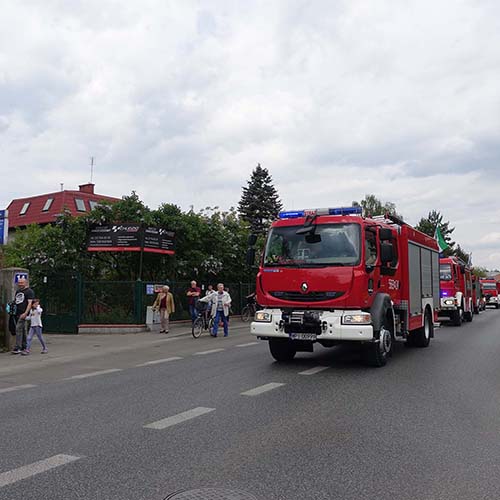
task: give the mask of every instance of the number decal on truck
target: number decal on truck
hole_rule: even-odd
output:
[[[400,284],[399,280],[390,279],[389,278],[388,283],[389,290],[399,290],[400,286]]]

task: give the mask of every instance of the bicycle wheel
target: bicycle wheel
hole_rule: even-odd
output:
[[[210,317],[209,321],[208,322],[208,330],[211,335],[213,333],[213,329],[214,321],[213,317]]]
[[[241,320],[245,322],[249,322],[252,317],[252,308],[248,305],[244,307],[241,314]]]
[[[192,326],[192,336],[195,338],[199,338],[201,335],[204,329],[204,319],[201,317],[197,317]]]

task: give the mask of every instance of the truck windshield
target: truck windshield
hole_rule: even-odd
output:
[[[353,266],[360,263],[360,228],[359,224],[348,223],[346,224],[316,224],[314,235],[295,234],[302,226],[275,227],[271,229],[267,242],[264,258],[264,266],[312,267],[317,266]]]
[[[496,290],[497,288],[495,283],[482,283],[482,286],[484,290]]]
[[[452,276],[451,265],[449,264],[441,264],[440,267],[440,280],[443,281],[450,281],[452,280]]]

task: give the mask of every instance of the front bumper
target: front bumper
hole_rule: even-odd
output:
[[[496,296],[486,297],[486,304],[495,304],[499,303],[499,298]]]
[[[350,315],[363,313],[361,311],[316,311],[319,315],[320,321],[322,326],[320,332],[317,334],[316,341],[370,341],[374,340],[374,334],[372,325],[348,325],[342,324],[342,318],[345,313]],[[282,311],[279,309],[266,309],[267,312],[271,313],[271,322],[259,322],[255,321],[251,323],[251,332],[254,336],[266,338],[290,338],[290,333],[285,332],[282,319]],[[302,329],[297,331],[303,331]]]
[[[454,298],[441,298],[440,301],[440,309],[442,312],[449,311],[447,312],[455,311],[458,309],[458,305],[456,303]]]

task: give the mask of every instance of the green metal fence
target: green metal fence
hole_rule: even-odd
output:
[[[55,333],[77,333],[79,324],[144,324],[146,320],[146,307],[152,305],[156,296],[154,292],[154,285],[168,284],[174,296],[176,311],[171,320],[189,319],[188,308],[187,290],[190,286],[190,282],[118,281],[86,281],[76,274],[45,276],[42,281],[32,283],[36,295],[40,298],[44,312],[44,331]],[[232,297],[232,314],[239,315],[246,302],[245,297],[254,291],[255,287],[253,283],[228,283],[224,285]],[[200,283],[203,291],[207,288],[208,283]]]

